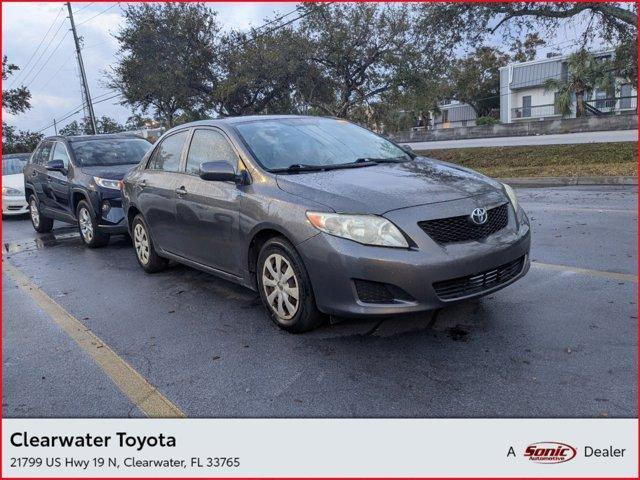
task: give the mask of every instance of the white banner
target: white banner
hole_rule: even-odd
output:
[[[432,476],[627,477],[638,477],[638,424],[636,419],[3,419],[2,424],[2,477],[86,477],[91,476],[164,477],[281,477],[285,476],[308,477],[427,477]]]

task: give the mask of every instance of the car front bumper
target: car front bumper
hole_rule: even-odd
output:
[[[28,205],[25,200],[24,195],[20,196],[2,196],[2,215],[23,215],[29,212]]]
[[[523,211],[519,223],[511,207],[508,227],[482,240],[439,245],[416,226],[415,231],[408,231],[414,220],[403,222],[401,218],[389,218],[404,229],[417,244],[411,249],[388,248],[362,245],[352,241],[320,233],[297,246],[307,268],[319,310],[327,314],[349,317],[394,315],[436,309],[464,299],[482,296],[505,287],[523,277],[529,269],[530,225]],[[445,291],[457,282],[475,287],[463,288],[459,295],[443,295],[441,286],[446,284]],[[394,300],[386,301],[383,295],[377,295],[381,284]],[[411,218],[414,212],[400,212],[398,216],[405,215]]]

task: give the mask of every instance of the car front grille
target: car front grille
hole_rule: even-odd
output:
[[[462,277],[434,283],[433,286],[439,298],[443,300],[451,300],[483,292],[505,283],[516,277],[522,271],[525,260],[524,256],[518,259],[493,269],[470,276]]]
[[[503,205],[487,210],[487,222],[482,225],[476,225],[471,222],[468,215],[419,222],[418,224],[422,230],[430,236],[436,242],[442,244],[482,239],[506,227],[508,223],[508,202]]]

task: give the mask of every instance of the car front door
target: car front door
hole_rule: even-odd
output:
[[[70,186],[69,177],[73,175],[70,161],[70,157],[67,148],[64,143],[58,141],[54,143],[50,161],[58,160],[63,162],[64,167],[64,171],[47,171],[47,178],[51,193],[52,208],[67,213],[71,213],[70,198]]]
[[[214,128],[199,128],[194,130],[190,143],[186,160],[184,180],[178,187],[181,191],[178,196],[176,209],[177,231],[181,237],[179,254],[189,259],[230,274],[239,274],[239,201],[241,192],[234,181],[204,181],[199,176],[201,163],[223,161],[228,163],[238,172],[239,158],[235,150],[224,133]]]
[[[189,133],[188,129],[179,131],[164,138],[156,147],[147,164],[138,177],[137,181],[133,187],[137,198],[137,205],[146,221],[156,247],[172,253],[177,252],[181,239],[176,226],[176,190],[180,185],[180,175],[179,170],[182,162],[183,152]]]

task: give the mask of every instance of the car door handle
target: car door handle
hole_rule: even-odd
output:
[[[37,176],[37,172],[36,171],[32,171],[30,175],[31,177],[35,177]]]
[[[183,185],[175,190],[176,194],[180,197],[186,195],[187,193],[187,191]]]
[[[146,180],[140,180],[142,181],[138,182],[138,186],[141,188],[147,187],[146,186]]]

